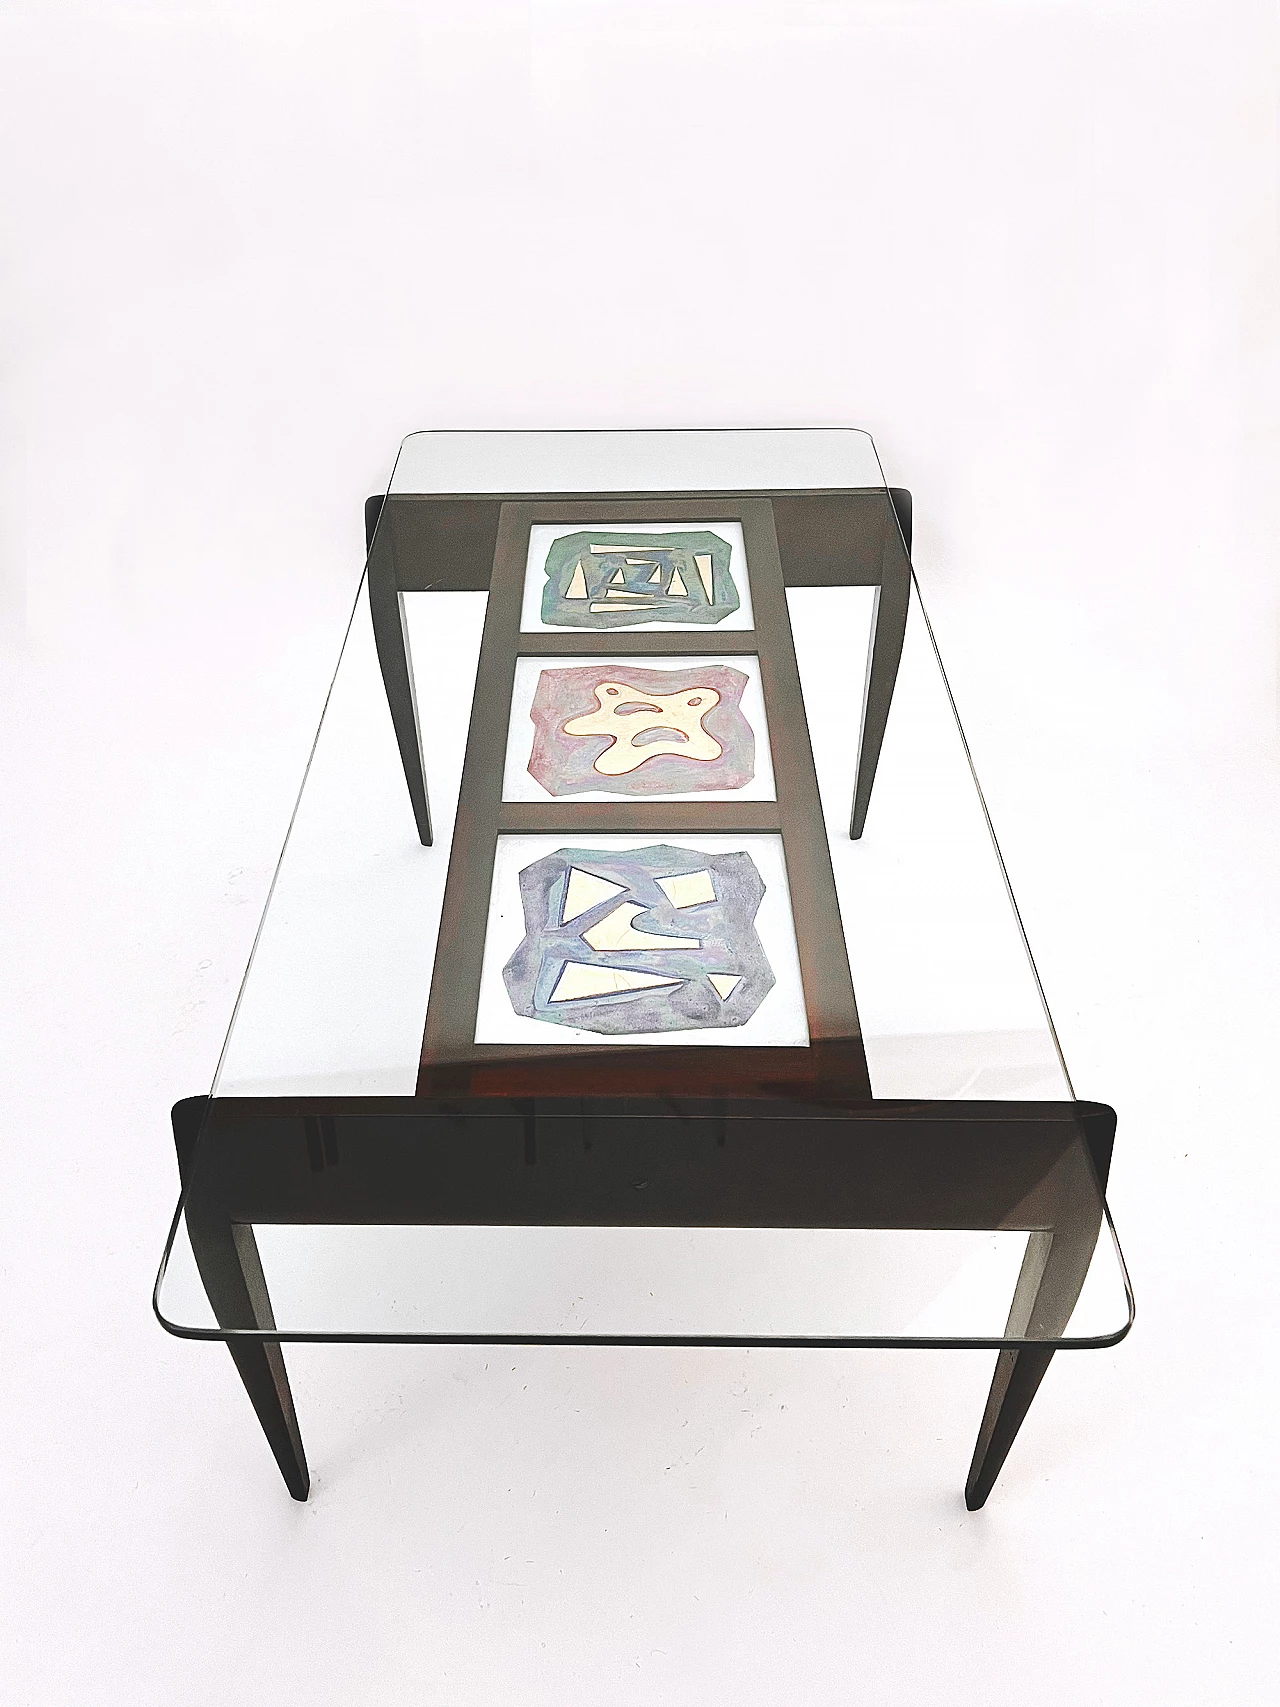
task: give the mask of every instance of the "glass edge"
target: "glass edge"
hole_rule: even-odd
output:
[[[175,1324],[156,1309],[159,1325],[174,1338],[216,1343],[329,1344],[383,1344],[473,1346],[688,1349],[831,1350],[944,1350],[998,1352],[1009,1350],[1044,1350],[1057,1351],[1109,1349],[1122,1342],[1133,1328],[1133,1316],[1107,1335],[1052,1339],[1004,1339],[977,1337],[852,1336],[847,1338],[790,1336],[588,1336],[383,1333],[370,1331],[228,1330]]]
[[[637,434],[714,433],[846,433],[865,437],[874,449],[875,441],[869,429],[843,424],[803,425],[785,424],[758,425],[723,425],[619,427],[424,427],[410,430],[401,438],[396,461],[410,439],[425,436],[569,435],[616,436]],[[877,452],[876,460],[883,476],[883,468]]]
[[[161,1327],[178,1337],[207,1337],[213,1330],[188,1330],[170,1321],[164,1314],[161,1307],[161,1293],[176,1240],[186,1201],[186,1187],[182,1186],[174,1210],[151,1292],[151,1307]],[[218,1330],[212,1337],[221,1337],[222,1330]]]
[[[396,469],[410,441],[421,437],[570,436],[611,437],[648,435],[775,434],[843,434],[865,438],[881,477],[879,490],[887,490],[883,468],[871,431],[866,428],[842,424],[831,425],[758,424],[750,426],[730,425],[695,425],[628,427],[423,427],[410,430],[399,442],[395,463],[385,497],[442,496],[453,494],[437,493],[393,492]]]
[[[356,587],[333,668],[325,688],[324,696],[301,776],[293,796],[288,822],[276,857],[248,956],[239,982],[208,1092],[211,1099],[217,1098],[219,1081],[254,964],[260,945],[325,724],[338,677],[355,624],[368,574],[368,552]]]
[[[333,666],[329,676],[300,779],[294,793],[288,821],[272,870],[271,877],[219,1051],[208,1093],[211,1100],[215,1098],[223,1066],[270,910],[281,871],[315,758],[334,691],[359,610],[361,597],[366,585],[370,560],[407,437],[401,441],[381,496],[382,502],[373,532],[366,542],[366,550]],[[166,1262],[173,1237],[166,1248]]]
[[[1102,1198],[1103,1216],[1122,1279],[1127,1310],[1125,1323],[1108,1334],[1050,1339],[1006,1339],[983,1336],[932,1337],[904,1336],[619,1336],[442,1334],[209,1328],[177,1323],[165,1315],[159,1300],[186,1202],[187,1188],[182,1187],[151,1293],[152,1310],[160,1327],[175,1338],[212,1343],[335,1344],[407,1344],[473,1346],[493,1345],[567,1347],[841,1350],[871,1349],[1000,1351],[1028,1349],[1077,1350],[1107,1349],[1123,1342],[1135,1325],[1136,1305],[1129,1274],[1106,1197]]]
[[[895,507],[891,505],[898,533],[906,558],[913,592],[917,601],[936,668],[943,687],[1009,903],[1012,909],[1025,957],[1029,967],[1062,1075],[1071,1100],[1078,1100],[1057,1028],[1029,938],[955,697],[916,570],[911,552],[907,545]],[[873,437],[868,433],[884,489],[891,490]]]

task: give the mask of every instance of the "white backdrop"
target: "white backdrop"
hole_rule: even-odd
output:
[[[7,1698],[26,1703],[778,1702],[1266,1701],[1271,1694],[1276,1484],[1268,1321],[1276,1291],[1274,1090],[1277,896],[1277,21],[1271,4],[794,0],[648,4],[5,0],[0,7],[0,610],[3,620],[3,1080]],[[1117,1351],[1057,1358],[987,1510],[969,1517],[959,1495],[991,1369],[982,1356],[299,1350],[290,1359],[316,1486],[308,1508],[288,1501],[226,1354],[162,1337],[146,1299],[176,1186],[166,1108],[209,1082],[362,558],[361,505],[414,427],[857,424],[874,432],[889,478],[916,493],[916,560],[1079,1090],[1121,1111],[1112,1199],[1138,1290],[1139,1326]]]

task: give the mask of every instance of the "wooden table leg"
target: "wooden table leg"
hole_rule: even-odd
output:
[[[198,1192],[188,1191],[185,1216],[193,1254],[216,1320],[223,1329],[274,1331],[275,1322],[252,1226],[232,1222]],[[309,1473],[280,1343],[245,1337],[228,1339],[228,1348],[292,1498],[305,1502],[309,1493]],[[175,1106],[172,1115],[184,1188],[189,1184],[200,1127],[208,1099],[195,1097]]]
[[[994,1377],[965,1488],[965,1503],[969,1510],[978,1510],[984,1505],[1053,1355],[1052,1347],[999,1352]]]
[[[896,532],[884,543],[880,584],[876,590],[873,617],[873,635],[864,690],[858,764],[850,827],[850,839],[859,839],[863,833],[903,648],[911,589],[910,566]]]
[[[403,596],[396,583],[394,550],[385,529],[375,535],[367,567],[369,603],[376,648],[394,730],[421,844],[430,847],[433,837],[412,662],[404,618]]]
[[[1005,1330],[1006,1337],[1044,1339],[1044,1344],[1000,1352],[966,1485],[965,1502],[970,1511],[983,1507],[1053,1356],[1055,1340],[1065,1332],[1088,1272],[1101,1224],[1101,1204],[1091,1181],[1079,1180],[1080,1191],[1072,1193],[1054,1229],[1031,1231]],[[1063,1164],[1084,1165],[1083,1155],[1078,1151]]]

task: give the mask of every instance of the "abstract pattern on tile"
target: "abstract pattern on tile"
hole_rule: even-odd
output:
[[[755,737],[740,702],[749,677],[726,664],[668,670],[614,665],[542,670],[529,714],[536,728],[528,772],[550,795],[565,796],[592,790],[632,796],[738,789],[755,776]]]
[[[736,1027],[749,1020],[776,981],[754,923],[766,887],[747,851],[713,854],[662,844],[633,850],[562,848],[524,868],[519,877],[526,935],[502,972],[512,1007],[521,1015],[598,1033],[629,1034]]]
[[[633,534],[584,530],[553,541],[544,566],[547,579],[541,602],[542,619],[546,624],[604,630],[656,622],[681,626],[716,624],[738,609],[741,602],[730,563],[731,544],[709,530]]]

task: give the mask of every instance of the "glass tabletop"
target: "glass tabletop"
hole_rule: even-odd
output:
[[[889,489],[866,432],[819,430],[419,433],[404,441],[382,499],[369,501],[370,551],[252,955],[209,1092],[175,1113],[185,1187],[155,1291],[163,1325],[194,1337],[841,1344],[1103,1345],[1128,1331],[1132,1298],[1102,1192],[1115,1117],[1076,1099],[909,561],[910,499]]]

